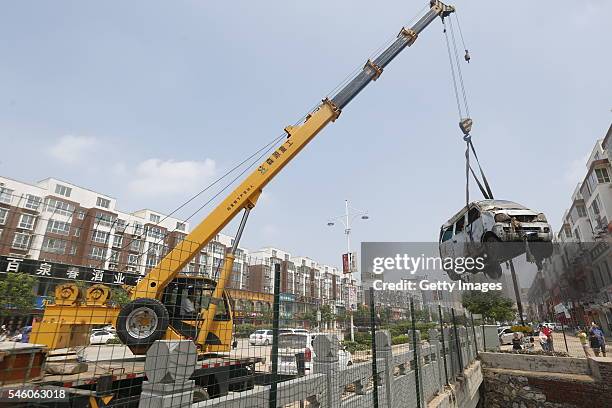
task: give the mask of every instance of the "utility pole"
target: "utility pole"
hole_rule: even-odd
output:
[[[350,243],[351,223],[352,220],[358,217],[363,220],[368,220],[369,218],[367,212],[354,209],[349,206],[348,200],[345,200],[345,211],[343,215],[330,220],[327,224],[329,226],[334,226],[337,221],[340,221],[344,227],[344,233],[346,236],[346,245],[349,262],[349,269],[351,266],[351,247]],[[352,307],[349,303],[350,314],[349,312],[350,320],[350,337],[351,341],[354,341],[354,320]],[[353,271],[352,271],[346,275],[349,275],[350,285],[354,287]]]

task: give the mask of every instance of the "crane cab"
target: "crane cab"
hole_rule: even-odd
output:
[[[200,331],[204,322],[204,314],[211,304],[213,292],[217,283],[212,279],[200,276],[192,276],[180,275],[170,282],[164,290],[161,301],[166,307],[169,317],[169,327],[182,337],[200,341]],[[224,291],[221,300],[218,305],[203,345],[207,351],[229,351],[231,346],[233,325],[231,304],[228,294]]]

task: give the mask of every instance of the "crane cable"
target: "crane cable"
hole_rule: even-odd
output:
[[[445,19],[443,17],[442,22],[444,27],[443,31],[445,38],[450,65],[454,92],[460,121],[459,125],[464,135],[463,139],[466,143],[465,160],[466,158],[466,185],[465,189],[466,199],[466,206],[469,205],[470,196],[469,193],[469,179],[471,174],[485,199],[493,199],[493,194],[480,162],[470,135],[473,122],[470,117],[469,106],[461,69],[459,55],[457,48],[453,25],[452,18],[449,18],[448,31]],[[471,57],[465,43],[458,19],[455,14],[461,40],[465,51],[464,60],[469,63]],[[480,179],[470,163],[470,151],[472,152],[476,161],[482,181]],[[449,29],[451,34],[453,50],[451,50],[451,42],[448,35]]]

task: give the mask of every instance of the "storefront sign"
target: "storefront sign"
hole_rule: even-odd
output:
[[[6,256],[0,256],[0,273],[14,272],[15,273],[25,273],[33,276],[69,280],[85,281],[94,284],[98,283],[112,285],[128,285],[135,286],[143,277],[133,273],[106,270],[80,266],[76,266],[51,262],[23,258]]]

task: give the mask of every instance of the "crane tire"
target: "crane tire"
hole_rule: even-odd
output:
[[[117,319],[116,330],[118,337],[125,345],[132,346],[149,346],[164,336],[169,325],[169,315],[165,306],[159,301],[155,299],[145,298],[140,298],[132,301],[122,307]],[[145,320],[150,322],[146,330],[139,329],[134,326],[135,320],[140,316],[145,316]]]

